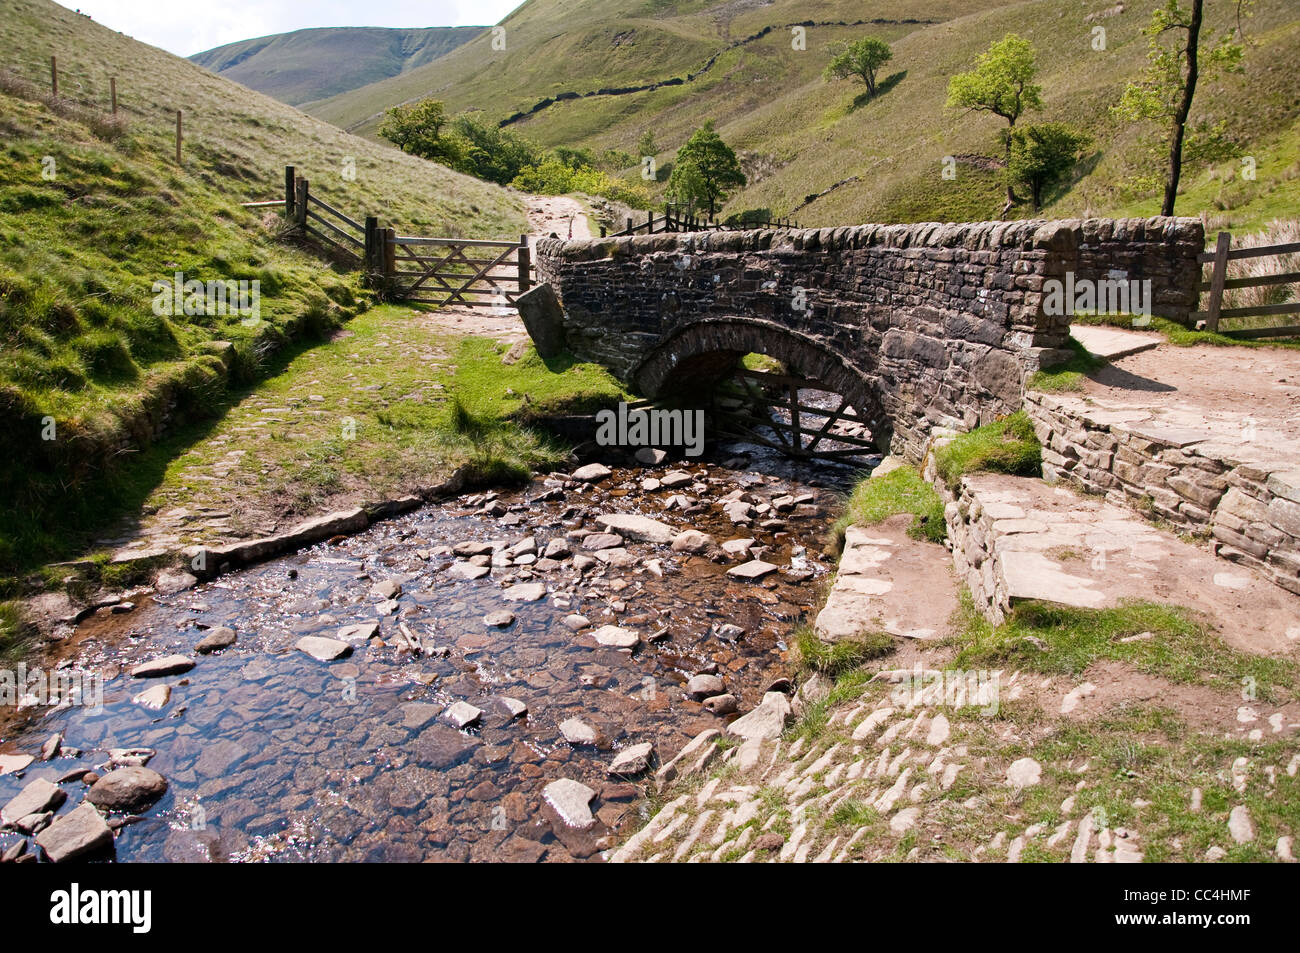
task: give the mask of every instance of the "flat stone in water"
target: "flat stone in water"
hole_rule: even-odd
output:
[[[37,779],[30,782],[14,797],[0,809],[0,821],[10,825],[26,815],[55,810],[66,800],[66,793],[56,785],[46,779]]]
[[[779,569],[776,565],[757,559],[732,568],[727,571],[727,575],[733,578],[749,581],[756,581]]]
[[[66,815],[54,820],[52,824],[36,836],[36,842],[45,852],[51,861],[58,863],[99,852],[113,846],[113,833],[92,803],[84,802]]]
[[[155,659],[136,666],[131,670],[131,676],[139,678],[152,677],[160,677],[187,672],[196,665],[192,658],[178,654],[174,654]]]
[[[594,790],[579,782],[569,779],[561,779],[548,784],[543,790],[543,797],[564,823],[570,827],[580,829],[586,829],[594,825],[595,819],[590,810],[589,806],[596,794]]]
[[[450,569],[451,574],[470,581],[477,580],[490,574],[490,568],[486,566],[480,566],[467,562],[457,562]]]
[[[134,703],[153,710],[161,710],[170,701],[171,693],[171,686],[164,684],[157,684],[134,696],[132,700]]]
[[[592,463],[576,469],[571,475],[573,479],[586,482],[597,482],[606,478],[612,475],[612,470],[604,465],[597,463]]]
[[[484,624],[490,627],[506,628],[515,621],[516,617],[514,613],[508,610],[503,609],[491,612],[485,615],[483,619]]]
[[[228,627],[218,627],[209,631],[195,646],[195,651],[201,654],[206,654],[226,648],[235,643],[237,639],[236,633]]]
[[[316,636],[304,636],[295,643],[295,648],[320,661],[327,662],[333,661],[351,654],[352,646],[340,640]]]
[[[673,528],[657,520],[637,514],[616,513],[597,516],[597,521],[608,529],[630,539],[659,544],[671,543],[677,533]]]
[[[511,601],[523,601],[527,602],[536,601],[546,597],[546,587],[544,583],[525,583],[511,586],[502,593],[504,599]]]
[[[572,745],[595,745],[598,740],[598,735],[595,729],[578,719],[570,718],[560,723],[559,728],[562,735],[567,742]]]
[[[600,645],[618,648],[635,648],[640,642],[639,634],[627,628],[611,625],[604,625],[592,635]]]
[[[459,728],[466,728],[477,722],[483,714],[482,710],[464,701],[458,701],[448,708],[444,716]]]
[[[592,533],[583,538],[582,542],[583,548],[589,551],[599,551],[622,547],[625,542],[621,536],[611,533]]]
[[[609,766],[608,771],[610,775],[619,776],[632,776],[647,770],[654,753],[654,745],[648,742],[631,745],[619,752]]]

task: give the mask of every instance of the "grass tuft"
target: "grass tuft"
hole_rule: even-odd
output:
[[[1026,476],[1038,476],[1041,472],[1041,448],[1035,435],[1032,422],[1025,411],[1019,411],[956,437],[935,452],[935,460],[938,473],[947,484],[954,485],[964,474],[984,471]]]
[[[910,513],[915,517],[908,531],[911,537],[941,543],[946,534],[942,500],[934,489],[923,479],[913,466],[901,466],[886,474],[866,478],[855,486],[842,514],[835,524],[832,531],[838,542],[842,543],[844,533],[850,525],[873,525],[897,514]]]

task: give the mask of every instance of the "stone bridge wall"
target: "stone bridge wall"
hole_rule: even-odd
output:
[[[581,241],[543,240],[538,244],[537,275],[557,293],[561,307],[551,322],[560,323],[567,348],[580,358],[602,363],[636,390],[651,397],[681,391],[718,376],[739,353],[763,351],[846,395],[876,426],[881,447],[918,459],[932,426],[968,428],[1020,407],[1026,375],[1059,358],[1068,334],[1069,317],[1044,314],[1042,284],[1072,271],[1077,279],[1125,278],[1151,281],[1156,313],[1185,322],[1194,306],[1204,235],[1198,219],[1149,219],[957,224],[868,225],[809,230],[764,230],[655,235]]]

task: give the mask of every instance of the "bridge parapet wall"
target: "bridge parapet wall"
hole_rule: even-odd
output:
[[[1204,232],[1198,219],[1156,219],[988,222],[963,224],[866,225],[816,229],[664,234],[580,241],[544,240],[538,243],[537,275],[559,295],[566,346],[577,356],[601,363],[635,388],[651,396],[689,384],[681,372],[703,353],[758,350],[799,363],[816,350],[828,355],[817,372],[879,412],[882,436],[894,452],[919,457],[932,426],[968,428],[1020,407],[1026,375],[1062,356],[1071,317],[1044,308],[1044,284],[1051,279],[1149,281],[1154,313],[1185,322],[1194,307]]]

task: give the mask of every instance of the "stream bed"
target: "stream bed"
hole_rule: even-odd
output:
[[[62,649],[64,667],[103,674],[103,706],[10,710],[0,728],[0,753],[36,756],[24,772],[0,775],[0,806],[37,778],[57,783],[68,793],[61,815],[84,800],[86,784],[65,778],[87,768],[102,771],[113,749],[146,749],[147,766],[167,779],[167,793],[142,814],[112,817],[118,861],[560,861],[597,859],[638,824],[654,768],[699,732],[752,710],[770,684],[789,674],[785,642],[814,606],[833,564],[821,551],[853,471],[839,465],[796,464],[758,448],[732,446],[719,457],[652,466],[612,466],[608,476],[584,480],[554,473],[510,492],[470,494],[167,596],[152,597],[127,612],[99,610]],[[592,548],[608,514],[636,514],[723,542],[692,553],[629,531]],[[562,778],[591,787],[596,824],[581,830],[566,826],[542,795],[544,786]],[[688,678],[717,674],[738,711],[718,715],[684,690]],[[621,749],[651,741],[659,759],[636,777],[611,776],[609,766]],[[193,669],[161,678],[131,678],[133,666],[175,652],[194,659]],[[350,654],[325,663],[294,646],[303,635],[346,641]],[[234,630],[236,643],[211,654],[195,654],[195,643],[220,626]],[[640,636],[633,649],[598,644],[594,633],[613,625]],[[778,568],[751,582],[727,573],[757,558]],[[134,700],[159,684],[171,691],[158,710]],[[62,754],[42,762],[41,745],[61,733]],[[458,726],[459,702],[480,711],[476,721]],[[0,852],[22,837],[0,832]]]

